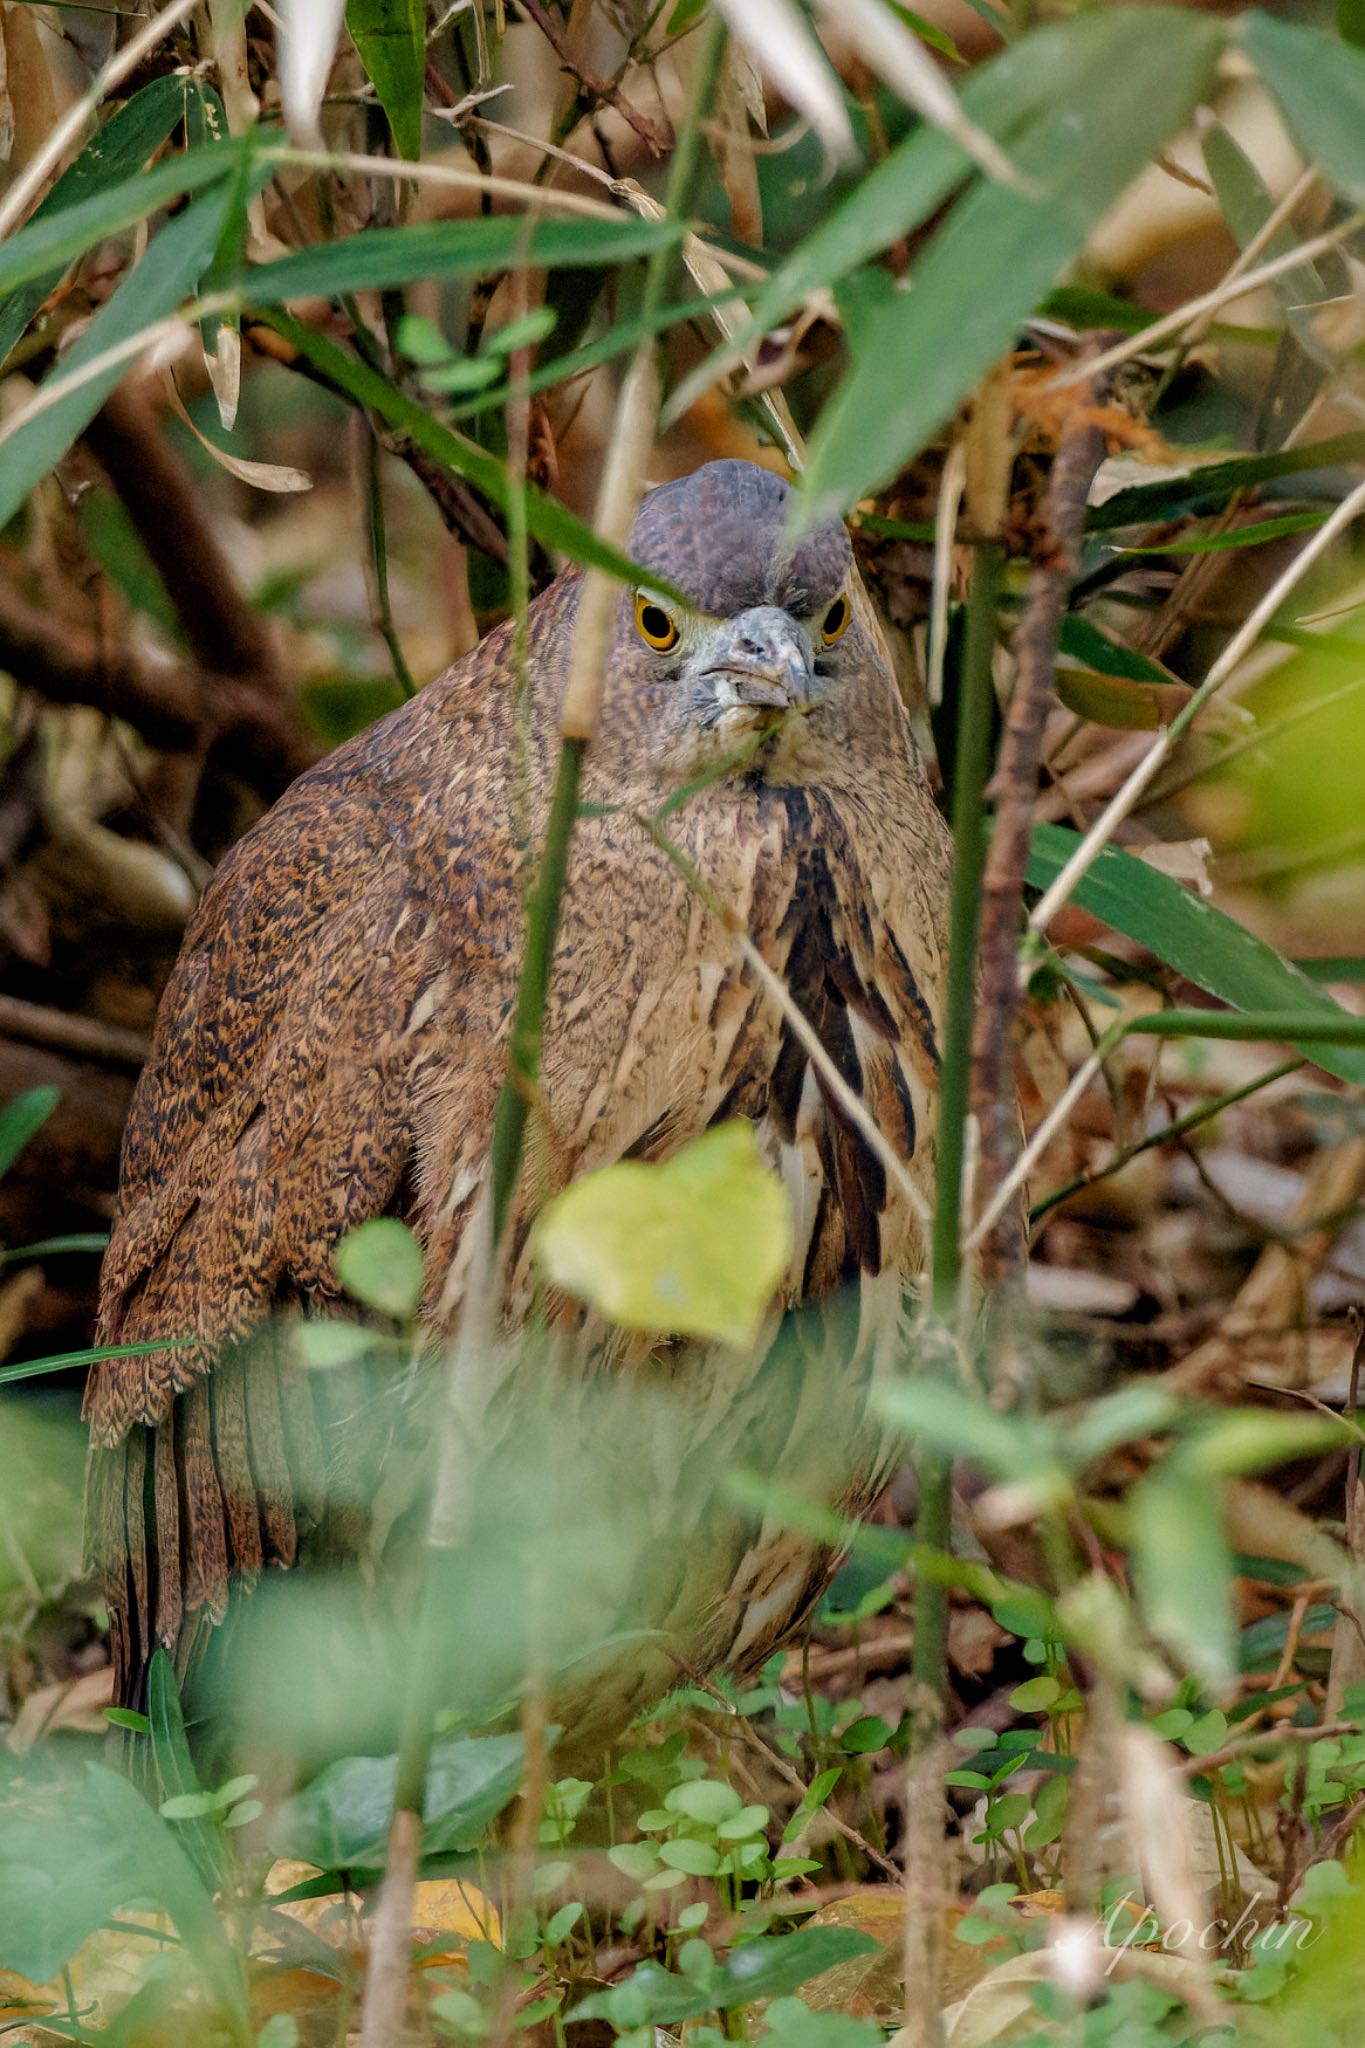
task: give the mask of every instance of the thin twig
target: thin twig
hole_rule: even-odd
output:
[[[1053,392],[1104,373],[1180,333],[1206,314],[1249,294],[1319,256],[1334,251],[1363,224],[1365,212],[1356,212],[1335,226],[1262,265],[1233,276],[1232,271],[1219,285],[1118,343],[1085,366],[1068,368],[1039,387],[1040,392]]]
[[[1284,1724],[1258,1730],[1228,1743],[1216,1750],[1187,1757],[1178,1762],[1177,1769],[1184,1778],[1193,1778],[1219,1770],[1229,1763],[1274,1744],[1310,1744],[1319,1740],[1359,1734],[1359,1724],[1352,1721],[1333,1721],[1306,1727]]]
[[[478,1233],[448,1377],[446,1423],[440,1435],[424,1551],[409,1696],[400,1738],[394,1808],[362,2016],[361,2048],[389,2048],[400,2034],[411,1936],[411,1909],[422,1844],[421,1811],[437,1706],[436,1688],[445,1569],[456,1554],[467,1523],[472,1487],[468,1484],[470,1457],[477,1456],[482,1418],[499,1376],[496,1324],[508,1216],[519,1175],[529,1099],[538,1076],[540,1043],[584,759],[593,730],[605,669],[601,619],[610,631],[617,590],[609,578],[584,624],[584,605],[593,581],[591,571],[584,579],[561,721],[561,745],[536,881],[527,905],[523,957],[509,1039],[507,1076],[496,1104],[484,1193],[465,1231]],[[657,412],[656,342],[651,334],[641,343],[631,367],[614,445],[599,496],[597,530],[617,546],[626,539],[640,491]],[[723,50],[724,29],[711,24],[706,55],[695,76],[692,103],[669,168],[666,208],[677,219],[688,205],[698,161],[700,125]],[[675,250],[665,244],[648,259],[643,297],[647,311],[661,305],[668,287]]]
[[[53,703],[88,705],[131,725],[155,748],[174,753],[190,753],[212,744],[266,795],[276,795],[319,756],[321,748],[288,705],[253,687],[248,678],[210,678],[189,665],[142,660],[126,647],[109,648],[95,635],[27,602],[0,579],[0,663],[21,685]]]
[[[254,678],[266,692],[283,693],[283,678],[273,637],[262,613],[249,602],[220,543],[204,499],[161,431],[157,410],[137,388],[126,383],[112,393],[84,431],[83,440],[104,469],[176,607],[187,641],[200,667],[214,674]]]
[[[613,82],[589,72],[576,60],[562,32],[538,0],[516,0],[522,11],[541,31],[559,59],[561,66],[576,82],[586,99],[611,106],[635,133],[657,161],[667,153],[669,139],[638,111]]]
[[[1186,1136],[1225,1110],[1275,1082],[1301,1069],[1306,1063],[1301,1057],[1283,1061],[1238,1088],[1207,1100],[1121,1149],[1103,1167],[1081,1173],[1040,1199],[1030,1210],[1030,1224],[1035,1225],[1066,1200],[1115,1176],[1136,1158],[1173,1140]]]
[[[700,1689],[712,1695],[725,1711],[725,1727],[738,1733],[788,1787],[804,1799],[808,1788],[796,1769],[764,1740],[745,1715],[737,1712],[728,1700],[703,1676],[688,1671],[689,1680]],[[821,1809],[832,1826],[864,1856],[870,1864],[897,1885],[901,1884],[903,1874],[898,1866],[872,1845],[859,1830],[839,1816],[830,1806]]]
[[[1349,1690],[1358,1687],[1365,1672],[1365,1642],[1362,1638],[1361,1576],[1365,1569],[1365,1493],[1361,1478],[1361,1446],[1358,1434],[1348,1455],[1345,1484],[1345,1536],[1351,1567],[1347,1584],[1341,1590],[1339,1610],[1334,1628],[1324,1712],[1339,1715]],[[1345,1418],[1357,1424],[1362,1370],[1365,1366],[1365,1322],[1358,1313]]]
[[[931,1222],[931,1208],[908,1168],[869,1113],[866,1105],[845,1080],[815,1029],[796,1003],[789,989],[731,911],[664,829],[661,814],[631,813],[635,822],[673,863],[694,892],[727,931],[739,955],[805,1051],[818,1078],[822,1092],[832,1098],[904,1196],[923,1225]]]
[[[1132,812],[1148,785],[1210,698],[1236,669],[1289,594],[1336,539],[1365,511],[1365,481],[1354,487],[1261,598],[1209,670],[1204,681],[1154,743],[1097,818],[1031,914],[1029,929],[1042,932],[1069,897],[1117,828]]]
[[[1055,701],[1055,663],[1061,626],[1077,568],[1089,488],[1105,452],[1106,440],[1094,414],[1105,392],[1102,380],[1094,379],[1081,391],[1062,428],[1044,503],[1045,535],[1014,638],[1016,673],[992,788],[996,801],[995,823],[982,874],[979,950],[980,976],[973,1050],[973,1100],[980,1135],[979,1194],[988,1200],[1008,1172],[1021,1146],[1017,1110],[1010,1078],[1010,1043],[1019,1001],[1018,940],[1045,720]],[[1016,1216],[1013,1229],[997,1230],[997,1259],[1021,1266],[1025,1251],[1022,1220]]]

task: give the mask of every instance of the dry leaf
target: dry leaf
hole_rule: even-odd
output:
[[[74,1679],[49,1685],[34,1692],[23,1703],[7,1736],[8,1748],[17,1753],[25,1753],[39,1740],[61,1729],[84,1734],[102,1734],[107,1726],[103,1710],[112,1703],[112,1668],[105,1666]]]
[[[496,1947],[501,1945],[501,1921],[496,1907],[490,1899],[476,1887],[454,1879],[422,1880],[413,1888],[412,1923],[416,1940],[426,1943],[440,1933],[455,1937],[451,1947],[422,1957],[422,1968],[464,1962],[464,1947],[473,1942],[486,1942]]]

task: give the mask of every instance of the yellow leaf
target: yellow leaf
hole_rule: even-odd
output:
[[[496,1905],[478,1889],[453,1878],[419,1881],[414,1888],[412,1923],[419,1940],[426,1940],[443,1933],[456,1938],[450,1949],[422,1955],[420,1967],[426,1968],[464,1961],[462,1946],[478,1941],[501,1945],[501,1924]]]
[[[537,1230],[537,1255],[550,1281],[624,1327],[721,1340],[741,1347],[752,1342],[791,1257],[792,1230],[786,1192],[761,1159],[753,1126],[740,1119],[713,1128],[670,1160],[656,1164],[628,1160],[585,1176],[547,1205]]]
[[[40,1986],[21,1976],[6,1970],[0,1970],[0,2021],[8,2022],[25,2017],[33,2017],[50,2012],[63,2001],[53,1986]]]

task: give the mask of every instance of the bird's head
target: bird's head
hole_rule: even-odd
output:
[[[785,536],[791,488],[774,474],[742,461],[722,459],[653,491],[643,501],[630,539],[630,553],[690,600],[687,607],[673,605],[646,589],[622,592],[600,734],[620,765],[656,784],[678,787],[735,759],[737,770],[784,782],[818,779],[828,752],[845,738],[861,687],[887,680],[882,656],[856,613],[852,549],[842,524],[822,524],[792,544]]]

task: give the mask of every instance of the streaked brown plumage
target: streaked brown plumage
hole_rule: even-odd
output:
[[[481,1185],[522,939],[516,825],[522,800],[535,845],[544,820],[579,583],[568,572],[531,608],[528,775],[519,782],[509,631],[504,627],[412,701],[304,776],[227,859],[202,903],[166,995],[125,1138],[119,1220],[103,1271],[101,1342],[195,1341],[96,1368],[89,1387],[91,1545],[103,1568],[122,1697],[133,1698],[157,1641],[182,1651],[224,1613],[228,1588],[305,1547],[333,1424],[288,1345],[219,1351],[276,1311],[335,1304],[334,1245],[362,1219],[391,1212],[410,1220],[425,1247],[428,1319],[439,1331],[458,1315],[469,1218]],[[745,765],[706,786],[668,819],[669,833],[749,933],[927,1196],[946,920],[948,847],[840,527],[823,527],[784,553],[785,486],[759,469],[727,461],[652,494],[640,511],[631,550],[695,602],[671,649],[647,645],[632,592],[623,593],[585,798],[599,808],[577,827],[546,1023],[543,1104],[516,1214],[508,1316],[524,1314],[531,1193],[626,1156],[662,1159],[724,1116],[749,1117],[793,1193],[798,1246],[783,1299],[789,1307],[856,1290],[861,1332],[811,1411],[775,1419],[758,1359],[717,1366],[698,1350],[668,1353],[667,1375],[719,1443],[726,1419],[784,1477],[817,1442],[845,1502],[863,1500],[881,1475],[881,1447],[862,1422],[858,1391],[903,1326],[906,1288],[922,1267],[922,1228],[906,1197],[829,1099],[788,1024],[739,961],[729,934],[630,817],[702,774],[761,727],[770,734]],[[800,1618],[827,1565],[804,1539],[756,1531],[735,1513],[647,1621],[672,1637],[621,1689],[633,1706],[684,1666],[755,1660]],[[648,1365],[640,1344],[599,1332],[594,1363]]]

